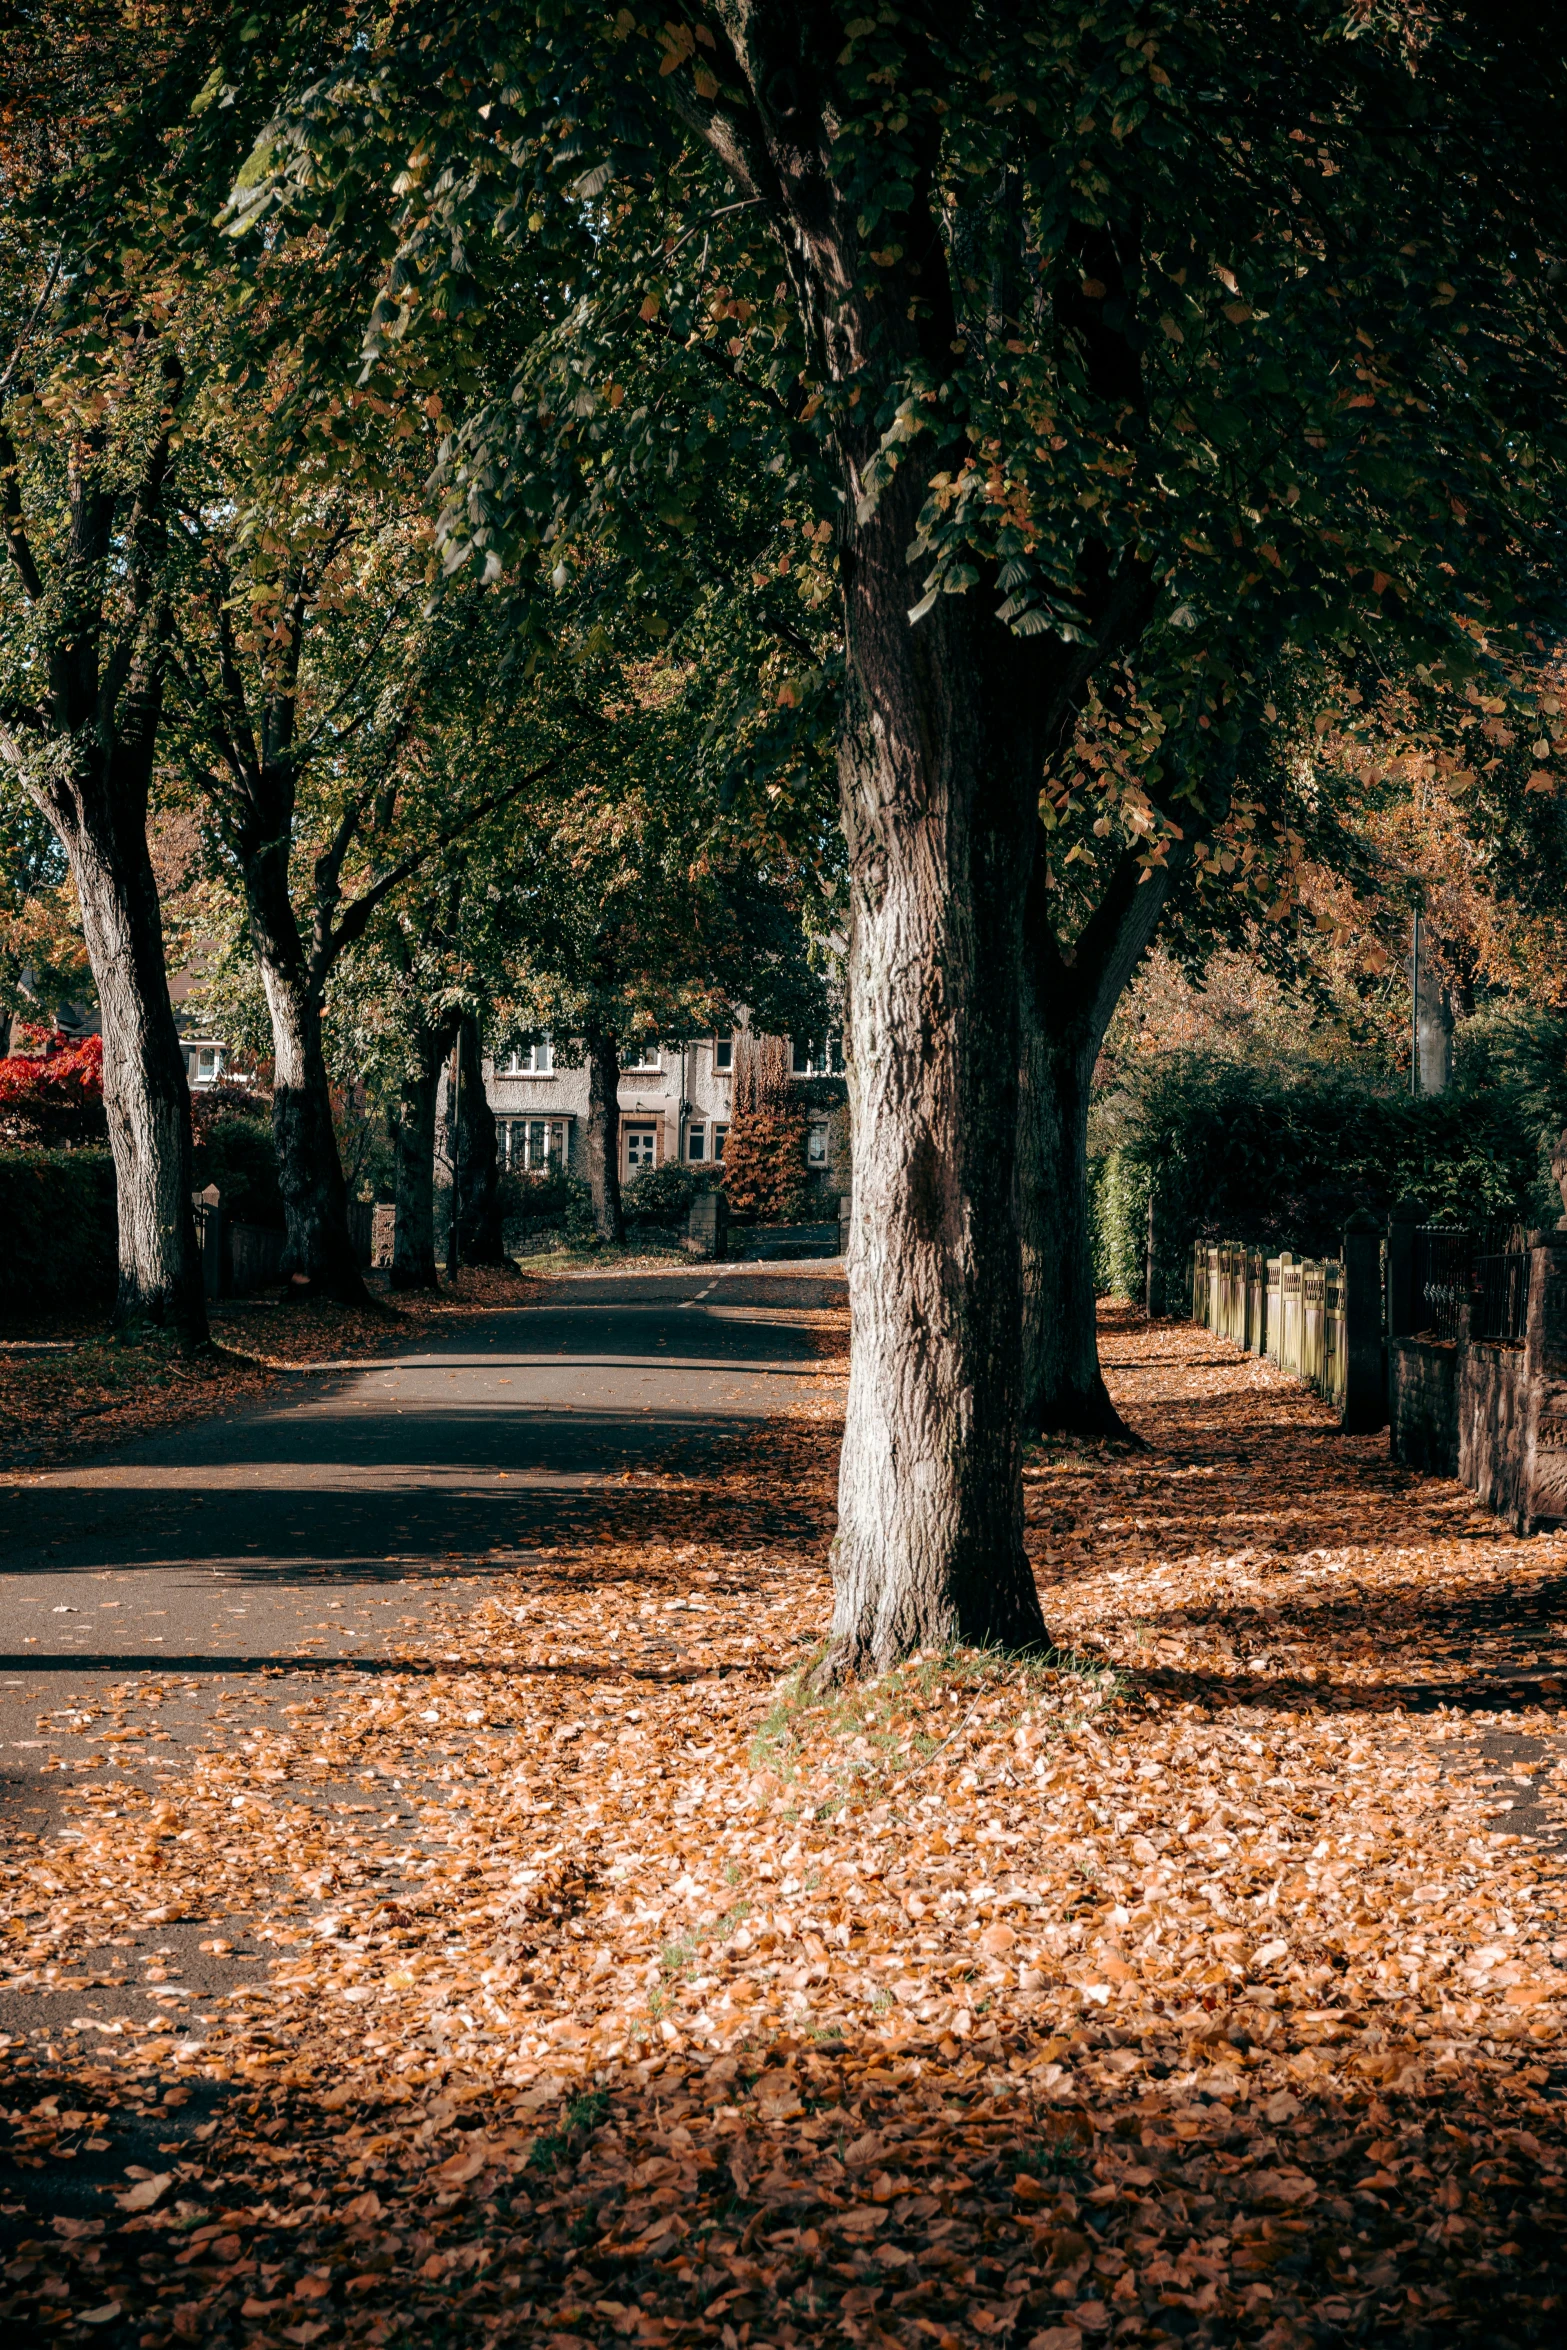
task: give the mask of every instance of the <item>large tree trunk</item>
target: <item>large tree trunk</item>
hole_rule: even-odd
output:
[[[1051,928],[1046,837],[1038,832],[1027,908],[1018,1153],[1018,1211],[1023,1263],[1023,1425],[1031,1435],[1049,1431],[1139,1441],[1121,1418],[1105,1389],[1098,1356],[1086,1135],[1094,1068],[1116,1005],[1147,947],[1190,853],[1190,842],[1178,845],[1164,865],[1146,873],[1133,850],[1124,855],[1093,914],[1074,941],[1068,962]]]
[[[284,1267],[297,1290],[357,1305],[369,1302],[349,1227],[347,1194],[332,1115],[331,1092],[322,1043],[320,1006],[307,983],[262,955],[262,977],[270,1015],[274,1053],[273,1129],[287,1232]]]
[[[494,1266],[503,1262],[495,1120],[486,1096],[482,1070],[482,1040],[477,1019],[471,1014],[461,1016],[458,1043],[459,1082],[452,1131],[453,1192],[452,1211],[456,1234],[455,1263]]]
[[[1020,1276],[1013,1192],[1019,1058],[1018,995],[1022,914],[1038,780],[1037,702],[1023,648],[975,605],[943,597],[925,623],[909,626],[907,552],[922,491],[900,475],[844,549],[849,688],[840,755],[841,800],[851,864],[848,1057],[856,1161],[849,1271],[852,1346],[834,1558],[835,1610],[825,1673],[883,1670],[912,1649],[961,1642],[1010,1648],[1042,1645],[1046,1633],[1022,1538]]]
[[[104,1101],[116,1177],[119,1261],[115,1322],[122,1330],[149,1323],[174,1328],[189,1346],[207,1338],[205,1294],[192,1210],[193,1169],[191,1115],[185,1059],[169,997],[157,890],[147,846],[145,793],[134,782],[120,790],[112,773],[79,781],[64,812],[61,793],[50,810],[66,849],[79,895],[85,938],[102,1013]]]
[[[449,1031],[423,1026],[410,1042],[410,1065],[401,1084],[392,1131],[395,1209],[393,1258],[390,1277],[393,1290],[435,1289],[437,1285],[434,1203],[434,1169],[440,1077]]]
[[[943,447],[936,409],[920,413],[925,434],[888,430],[888,394],[918,375],[935,385],[949,364],[972,285],[948,270],[951,191],[936,112],[926,112],[898,167],[910,180],[890,247],[870,255],[859,179],[845,179],[837,89],[842,31],[838,12],[751,0],[723,20],[751,104],[693,115],[731,180],[773,218],[823,393],[833,401],[847,679],[838,769],[850,864],[848,1037],[856,1171],[849,1267],[853,1342],[834,1554],[835,1616],[821,1675],[886,1668],[912,1649],[958,1640],[1006,1646],[1038,1645],[1046,1635],[1021,1533],[1022,1304],[1016,1197],[1023,915],[1044,757],[1069,728],[1092,668],[1122,637],[1150,591],[1138,557],[1084,550],[1081,629],[1018,637],[997,617],[998,579],[955,569],[924,599],[911,557],[937,479],[951,489],[978,457],[962,439]],[[1136,360],[1117,343],[1114,395],[1136,407]],[[1104,342],[1096,320],[1073,320],[1073,332]]]
[[[3,733],[5,755],[62,843],[78,887],[86,944],[103,1015],[105,1109],[116,1175],[119,1267],[115,1320],[122,1329],[149,1323],[176,1328],[191,1347],[207,1341],[205,1297],[192,1210],[192,1135],[186,1066],[168,991],[158,895],[147,840],[149,796],[161,715],[167,614],[162,590],[163,512],[175,417],[185,381],[178,356],[166,349],[157,359],[162,420],[134,485],[115,479],[104,461],[105,429],[72,421],[64,489],[68,526],[52,573],[40,566],[23,512],[17,451],[0,423],[0,479],[4,484],[6,553],[39,628],[36,659],[15,669],[12,688],[47,682],[44,702],[18,726],[8,703]]]
[[[602,1030],[590,1030],[585,1040],[589,1078],[589,1099],[585,1139],[585,1161],[597,1236],[616,1245],[624,1243],[625,1229],[619,1173],[618,1039]]]

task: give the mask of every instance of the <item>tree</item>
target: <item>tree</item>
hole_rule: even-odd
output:
[[[0,578],[0,752],[13,780],[51,825],[69,862],[104,1027],[104,1096],[116,1179],[119,1266],[116,1323],[168,1322],[193,1346],[206,1338],[205,1305],[191,1210],[191,1132],[185,1065],[169,997],[147,824],[167,683],[169,607],[168,529],[182,423],[200,360],[169,254],[142,243],[171,90],[179,112],[191,93],[180,67],[206,48],[217,11],[140,13],[55,7],[46,2],[7,29],[8,104],[0,128],[0,179],[7,225],[0,266],[5,361],[0,366],[0,513],[7,560]]]
[[[12,1050],[17,1032],[24,1024],[54,1028],[63,1009],[91,1000],[92,982],[78,915],[68,878],[68,865],[54,830],[32,802],[0,799],[0,1046]]]
[[[58,429],[33,390],[9,402],[0,436],[0,490],[13,595],[6,612],[6,676],[0,692],[0,750],[23,789],[52,825],[69,861],[104,1024],[104,1098],[116,1175],[119,1231],[118,1323],[169,1322],[192,1344],[205,1339],[205,1311],[191,1209],[191,1143],[185,1066],[168,992],[156,889],[147,847],[149,802],[166,673],[167,603],[163,579],[167,481],[185,374],[177,353],[138,321],[107,334],[109,349],[90,422]]]
[[[371,355],[402,335],[446,337],[470,297],[476,249],[510,239],[532,286],[553,273],[556,301],[505,396],[472,405],[448,453],[447,560],[493,563],[699,508],[704,462],[744,439],[836,537],[846,665],[838,766],[850,867],[848,1048],[855,1117],[854,1349],[842,1473],[832,1669],[882,1665],[923,1641],[1039,1639],[1043,1627],[1021,1542],[1022,1288],[1014,1203],[1021,1061],[1060,1097],[1025,1114],[1035,1191],[1080,1194],[1083,1041],[1134,963],[1153,900],[1206,848],[1222,866],[1235,782],[1286,647],[1471,667],[1551,589],[1561,444],[1560,288],[1550,260],[1561,178],[1553,124],[1562,68],[1542,25],[1439,13],[1348,20],[1325,0],[1263,21],[1247,9],[890,6],[875,13],[738,0],[681,17],[543,6],[522,21],[419,5],[302,95],[254,161],[247,203],[289,199],[308,217],[396,179],[398,249],[371,318]],[[1075,772],[1080,722],[1097,681],[1112,726],[1129,695],[1141,741],[1130,781],[1091,815],[1113,852],[1042,937],[1060,868],[1036,836]],[[1098,974],[1062,984],[1081,941]]]

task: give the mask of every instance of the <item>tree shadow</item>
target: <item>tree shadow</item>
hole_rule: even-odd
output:
[[[17,2068],[18,2123],[0,2179],[14,2323],[118,2304],[119,2335],[162,2343],[217,2340],[273,2311],[376,2340],[554,2339],[601,2346],[695,2339],[889,2344],[1101,2341],[1301,2344],[1385,2338],[1418,2350],[1469,2340],[1516,2350],[1557,2342],[1565,2128],[1554,2075],[1522,2049],[1464,2074],[1427,2065],[1417,2050],[1373,2053],[1335,2079],[1235,2070],[1228,2004],[1157,2032],[1089,2023],[1062,2042],[1025,2027],[969,2048],[916,2036],[762,2039],[720,2056],[681,2048],[589,2078],[569,2056],[504,2082],[455,2018],[403,2084],[316,2067],[306,2024],[278,2024],[233,2083],[187,2082],[167,2060],[119,2070],[56,2051]],[[127,2161],[162,2178],[152,2221],[123,2211]],[[178,2201],[180,2162],[204,2175],[198,2199]]]

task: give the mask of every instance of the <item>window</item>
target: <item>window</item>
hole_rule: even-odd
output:
[[[704,1124],[698,1123],[688,1127],[686,1144],[687,1160],[693,1163],[704,1162],[706,1154],[706,1130]]]
[[[845,1066],[841,1035],[831,1035],[825,1040],[819,1038],[794,1041],[792,1070],[795,1077],[811,1077],[844,1074]]]
[[[625,1127],[626,1141],[626,1158],[628,1169],[651,1168],[656,1164],[656,1129],[651,1125],[629,1125]]]
[[[508,1056],[502,1075],[539,1075],[550,1074],[552,1070],[552,1041],[546,1036],[511,1052]]]
[[[716,1073],[730,1073],[733,1069],[734,1040],[732,1036],[715,1038],[713,1049],[713,1065]]]
[[[567,1158],[566,1138],[568,1125],[563,1121],[526,1120],[517,1119],[498,1121],[498,1150],[502,1165],[510,1172],[543,1172],[552,1166],[564,1166]]]
[[[622,1073],[649,1071],[658,1071],[661,1065],[657,1040],[638,1040],[627,1044],[620,1064]]]
[[[715,1163],[720,1163],[724,1160],[728,1129],[727,1124],[714,1124],[712,1128],[712,1158]]]
[[[807,1139],[807,1163],[814,1168],[826,1168],[829,1160],[829,1130],[825,1124],[811,1124]]]
[[[221,1047],[200,1047],[188,1056],[189,1073],[194,1083],[210,1085],[217,1082],[222,1070],[222,1051]]]

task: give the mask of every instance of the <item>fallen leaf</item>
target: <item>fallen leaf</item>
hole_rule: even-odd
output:
[[[120,2208],[128,2212],[138,2212],[152,2209],[172,2183],[172,2174],[158,2174],[141,2178],[128,2192],[116,2196],[115,2200]]]

